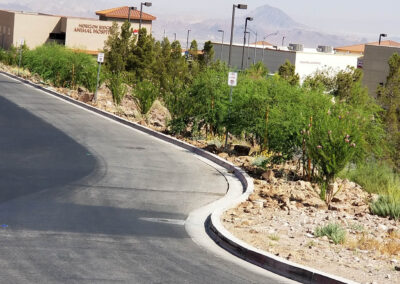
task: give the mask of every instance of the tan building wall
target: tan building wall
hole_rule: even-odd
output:
[[[376,93],[378,86],[386,83],[386,79],[389,73],[389,69],[388,62],[389,58],[396,52],[400,55],[400,48],[398,47],[377,46],[371,45],[366,45],[365,50],[363,66],[364,73],[363,84],[368,88],[370,95],[376,97],[377,93]]]
[[[16,46],[21,39],[24,39],[26,44],[30,48],[34,48],[38,46],[51,41],[49,38],[50,33],[61,33],[61,17],[55,16],[41,15],[35,14],[15,13],[14,31],[13,44]]]
[[[71,48],[96,52],[104,49],[104,43],[108,37],[110,28],[113,22],[111,21],[103,21],[95,19],[90,19],[44,15],[36,13],[30,13],[10,11],[4,11],[0,10],[0,48],[9,49],[12,45],[17,46],[22,38],[29,48],[34,48],[40,45],[51,42],[57,42]],[[151,33],[152,27],[152,21],[143,21],[141,25]],[[139,20],[135,19],[131,21],[131,26],[133,30],[139,29]],[[50,39],[50,33],[56,34],[62,37],[65,33],[65,39]],[[117,22],[120,27],[123,23],[123,20]]]
[[[0,47],[4,49],[8,49],[12,44],[13,40],[14,28],[14,13],[12,12],[4,11],[0,11]]]
[[[74,18],[67,18],[66,21],[66,28],[65,26],[66,36],[65,45],[70,48],[86,50],[91,51],[101,51],[104,47],[104,43],[107,39],[109,35],[109,32],[113,22],[109,21],[92,20],[88,19]],[[151,22],[149,23],[142,23],[142,26],[151,31]],[[132,30],[138,29],[139,25],[138,23],[132,23]],[[121,26],[124,22],[118,22],[118,25]]]

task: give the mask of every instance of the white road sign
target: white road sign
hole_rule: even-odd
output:
[[[237,86],[237,81],[238,73],[236,72],[229,72],[228,81],[228,85],[231,86]]]
[[[98,53],[97,62],[99,63],[103,63],[104,61],[104,53]]]

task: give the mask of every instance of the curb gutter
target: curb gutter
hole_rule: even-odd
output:
[[[62,99],[86,109],[145,133],[162,140],[178,146],[209,160],[226,169],[237,177],[243,186],[243,194],[228,205],[213,211],[206,221],[205,227],[210,237],[220,246],[236,256],[253,264],[285,277],[304,283],[322,283],[330,284],[357,283],[352,281],[311,268],[294,263],[261,250],[255,248],[245,243],[234,236],[221,224],[221,215],[227,210],[234,207],[247,200],[249,196],[254,190],[254,185],[252,179],[243,170],[218,156],[175,138],[130,121],[105,111],[96,108],[50,89],[3,71],[0,71],[0,73],[7,76]]]

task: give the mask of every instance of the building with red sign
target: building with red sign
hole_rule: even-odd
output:
[[[104,48],[104,43],[108,36],[113,22],[116,22],[120,25],[129,19],[132,25],[132,30],[137,31],[139,27],[140,15],[140,11],[130,9],[126,6],[96,12],[99,18],[88,18],[72,17],[17,11],[0,10],[0,47],[4,49],[9,49],[12,45],[17,46],[23,40],[30,49],[46,43],[55,42],[66,46],[73,49],[83,50],[89,53],[97,53]],[[150,34],[152,30],[152,21],[156,20],[155,16],[142,12],[142,28],[146,28]]]

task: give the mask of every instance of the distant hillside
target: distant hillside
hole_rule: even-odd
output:
[[[298,23],[281,10],[277,8],[273,7],[269,5],[264,5],[253,10],[250,14],[254,19],[254,23],[258,26],[267,26],[271,28],[291,29],[295,28],[304,27],[304,25]]]
[[[354,44],[369,41],[367,39],[356,36],[346,36],[330,34],[318,31],[317,28],[307,26],[297,22],[281,10],[268,5],[264,5],[253,10],[242,16],[237,16],[235,20],[235,29],[234,42],[241,43],[243,38],[244,24],[246,16],[250,16],[255,19],[247,25],[253,31],[250,38],[251,42],[255,42],[255,36],[254,32],[258,32],[258,40],[262,40],[267,35],[278,31],[278,35],[269,37],[265,40],[277,45],[281,45],[283,36],[285,37],[285,45],[292,43],[301,43],[308,47],[315,47],[318,45],[325,45],[338,46]],[[187,20],[184,21],[167,17],[159,16],[153,27],[155,36],[158,37],[163,34],[164,28],[167,32],[167,36],[171,38],[171,34],[177,32],[177,37],[186,47],[186,40],[187,30],[191,29],[190,39],[196,38],[200,43],[208,40],[217,41],[221,41],[221,35],[217,31],[221,29],[225,30],[225,42],[229,42],[230,18],[222,19],[209,19],[189,24]]]

